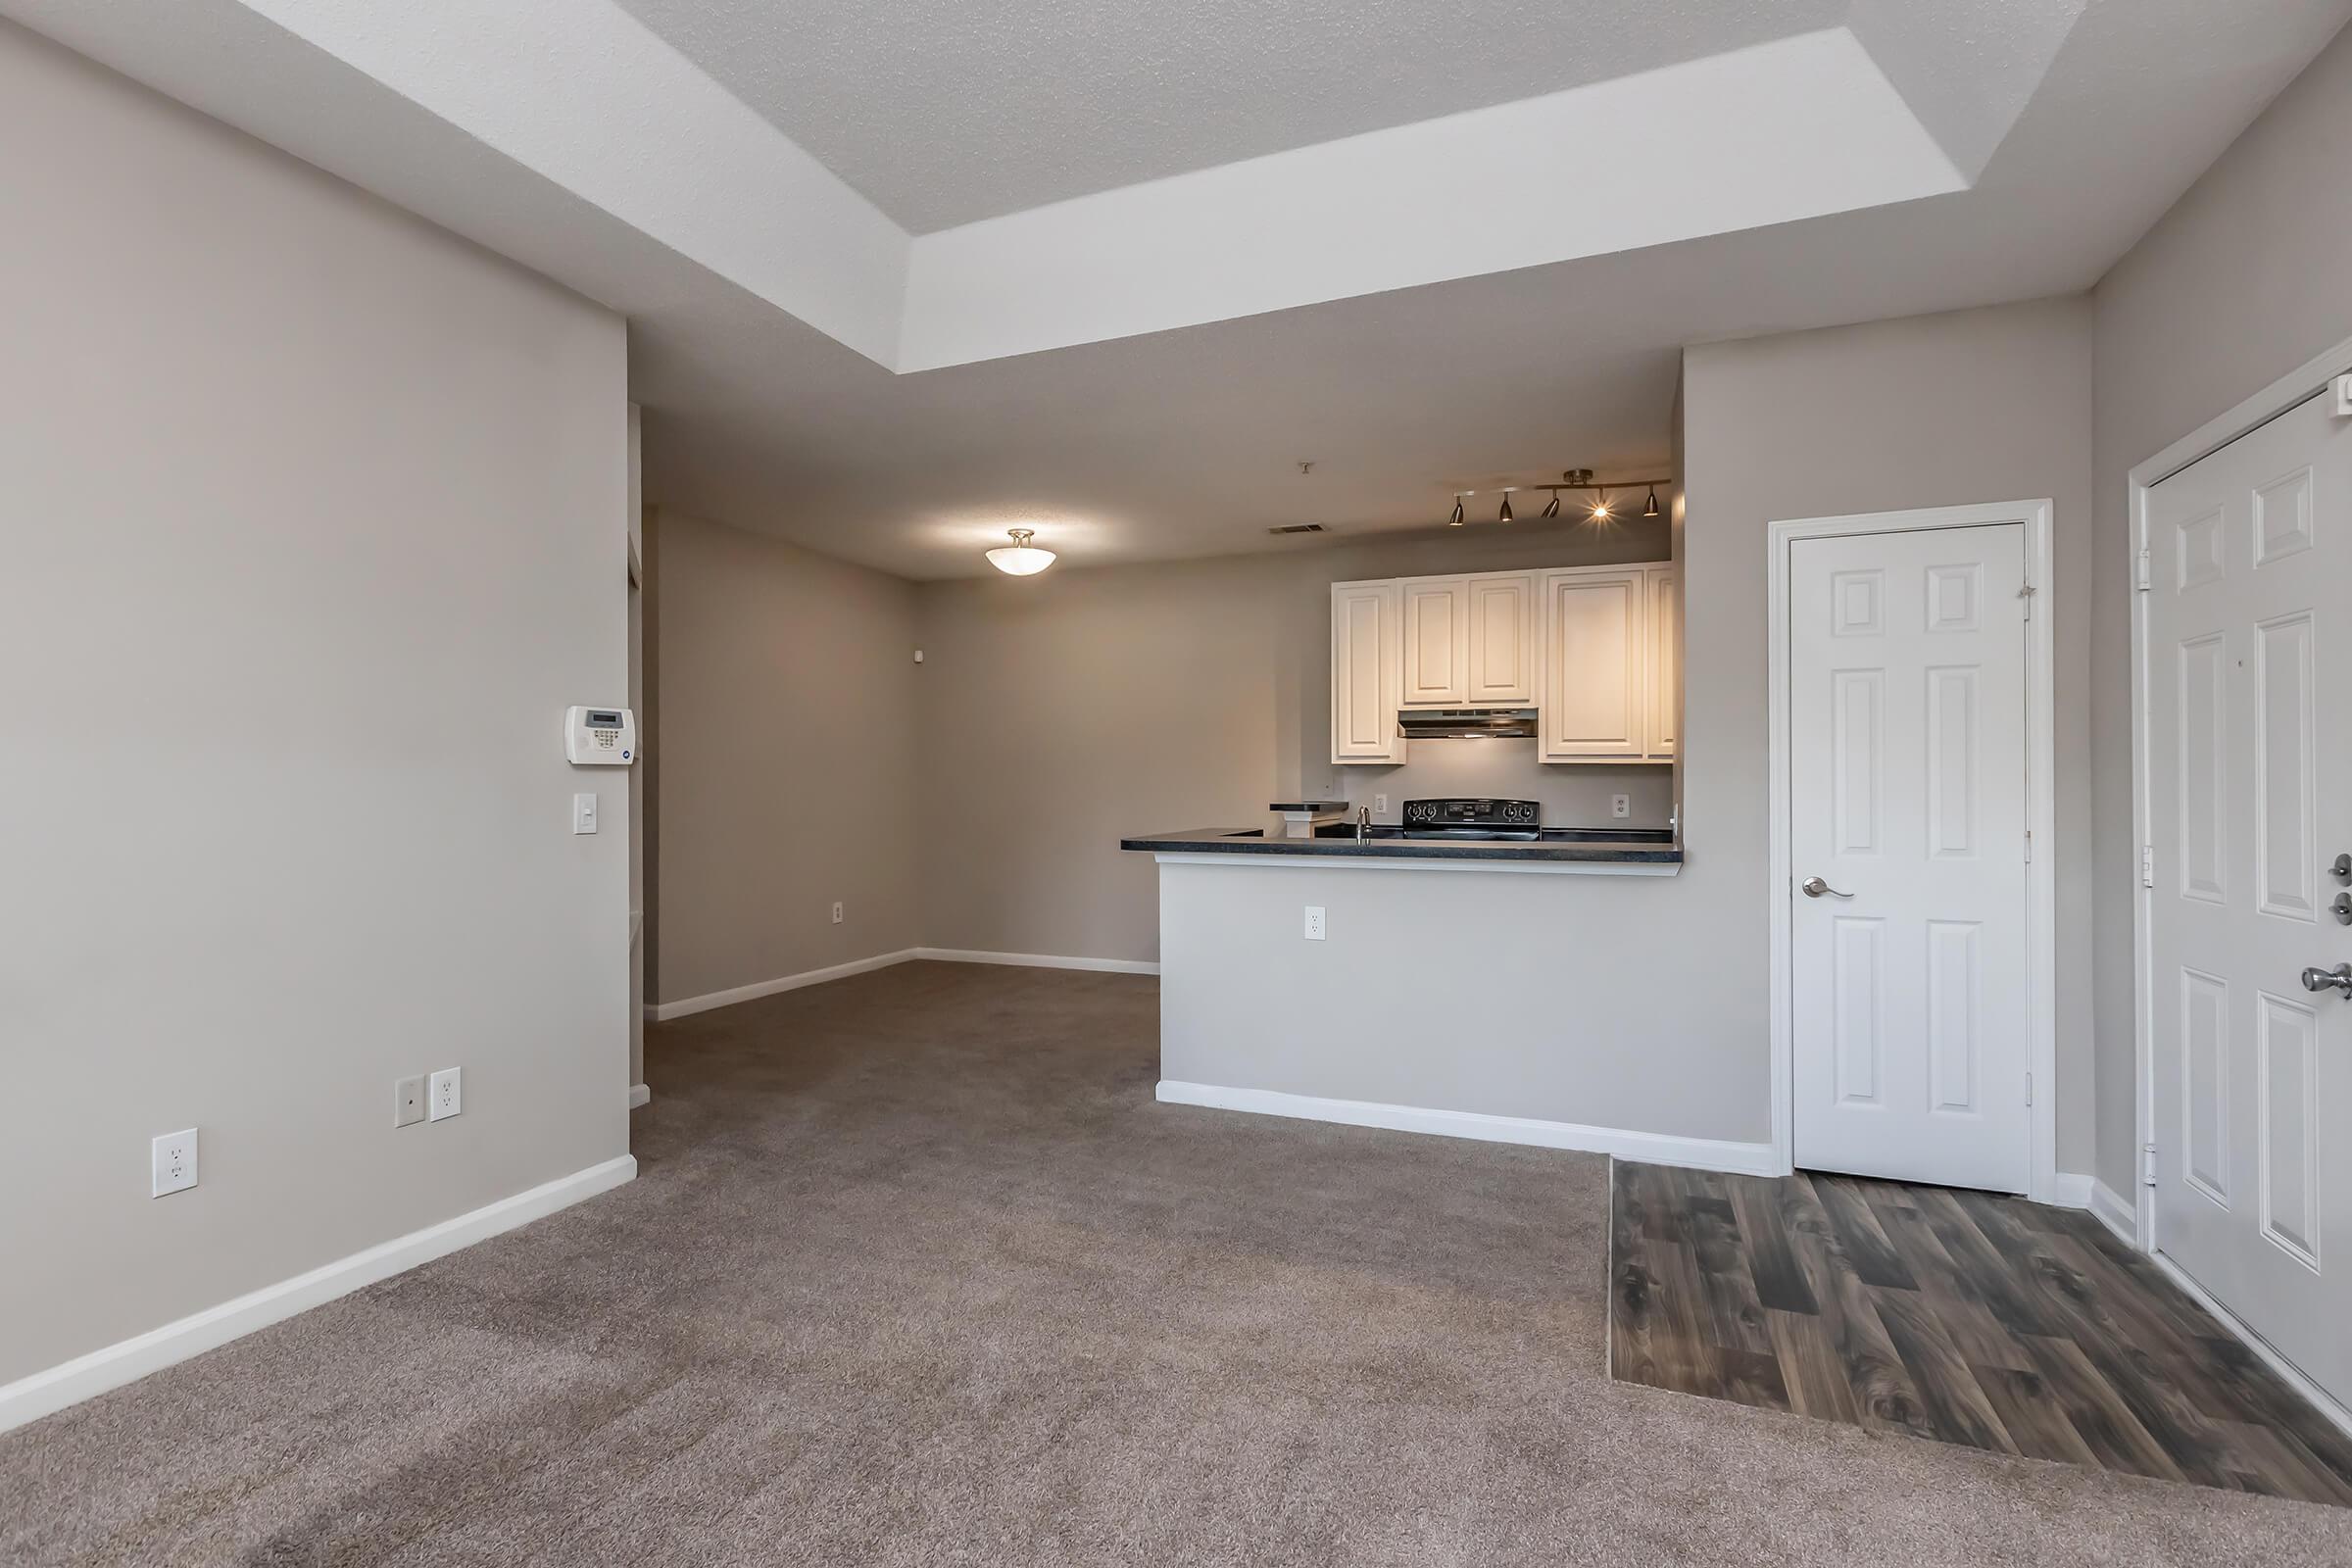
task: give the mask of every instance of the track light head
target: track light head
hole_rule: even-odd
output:
[[[1560,515],[1561,504],[1557,490],[1553,491],[1541,514],[1543,519],[1555,519]]]
[[[1589,515],[1593,521],[1604,522],[1612,520],[1613,513],[1605,489],[1592,505]]]
[[[1642,514],[1644,518],[1653,519],[1660,515],[1660,510],[1653,485],[1648,488],[1645,506]]]
[[[1507,486],[1504,490],[1497,517],[1498,522],[1507,524],[1515,520],[1510,499],[1511,490]]]
[[[1448,520],[1448,527],[1462,527],[1465,522],[1464,493],[1457,493]]]

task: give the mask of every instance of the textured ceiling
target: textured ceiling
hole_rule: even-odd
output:
[[[1328,139],[1544,94],[1833,24],[1843,19],[1848,0],[995,0],[982,6],[966,0],[620,0],[625,8],[914,234]]]

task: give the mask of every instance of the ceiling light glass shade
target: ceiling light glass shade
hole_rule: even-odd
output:
[[[1056,559],[1056,553],[1030,545],[1035,531],[1024,527],[1007,530],[1014,544],[986,551],[986,557],[990,563],[1005,573],[1017,576],[1034,575],[1049,567]]]

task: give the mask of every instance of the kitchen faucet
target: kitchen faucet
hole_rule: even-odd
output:
[[[1371,823],[1370,814],[1370,807],[1366,806],[1359,806],[1355,826],[1355,840],[1360,844],[1366,841]]]

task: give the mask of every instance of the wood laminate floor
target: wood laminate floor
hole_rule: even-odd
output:
[[[1617,1161],[1612,1178],[1611,1374],[1621,1380],[1976,1447],[2202,1485],[2352,1506],[2352,1443],[2143,1257],[2086,1213],[1971,1192],[1820,1175],[1761,1179]]]

